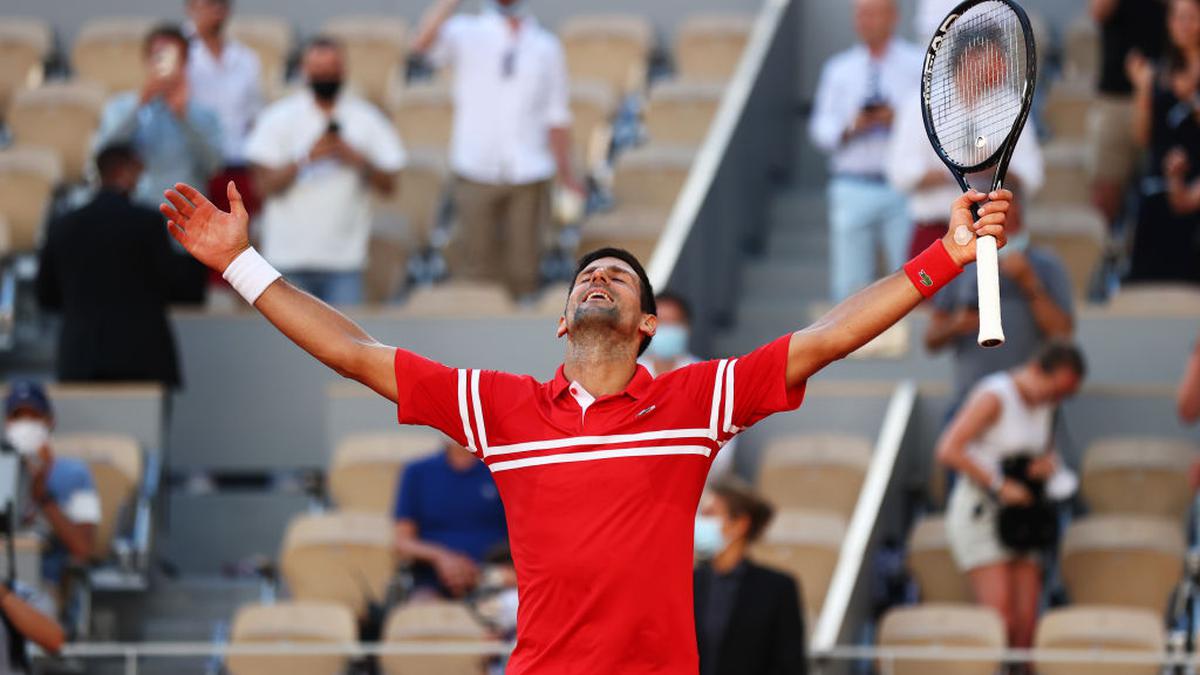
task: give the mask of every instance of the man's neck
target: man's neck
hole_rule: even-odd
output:
[[[636,372],[636,348],[606,340],[581,339],[569,341],[567,354],[564,360],[564,374],[567,379],[579,383],[588,393],[597,398],[619,393],[626,388]]]
[[[716,573],[720,574],[727,574],[733,570],[744,558],[745,550],[745,544],[741,541],[736,541],[730,543],[725,549],[713,557],[711,565]]]
[[[867,43],[866,47],[871,58],[877,60],[882,59],[886,54],[890,41],[890,37],[873,43]]]
[[[208,34],[197,34],[197,35],[207,50],[217,59],[221,57],[225,43],[220,31],[216,31]]]

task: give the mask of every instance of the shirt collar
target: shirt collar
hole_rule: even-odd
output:
[[[626,395],[636,400],[643,398],[647,392],[654,379],[645,366],[638,364],[633,377],[622,392],[616,395]],[[564,366],[560,365],[557,370],[555,378],[549,383],[551,399],[556,399],[562,395],[568,390],[572,383],[564,374]]]

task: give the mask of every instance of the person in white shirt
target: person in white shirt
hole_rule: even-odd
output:
[[[565,188],[582,193],[571,171],[569,90],[564,52],[557,37],[540,26],[519,0],[487,0],[482,13],[455,15],[460,0],[441,0],[426,12],[413,43],[413,51],[425,54],[434,66],[454,68],[454,121],[449,163],[456,176],[455,200],[459,221],[455,272],[465,278],[502,280],[515,298],[527,297],[538,289],[541,248],[549,212],[551,181],[556,176]]]
[[[260,80],[260,61],[253,50],[226,35],[225,31],[233,0],[186,0],[185,5],[189,21],[190,48],[187,63],[187,76],[197,102],[216,113],[221,129],[223,166],[209,182],[209,193],[220,208],[228,208],[224,186],[232,179],[239,189],[249,214],[256,215],[260,205],[252,186],[244,155],[244,143],[256,116],[264,106]]]
[[[362,271],[365,265],[371,220],[369,191],[388,194],[396,187],[397,177],[406,160],[404,148],[390,121],[369,102],[343,88],[344,56],[341,45],[328,37],[315,37],[304,49],[302,65],[309,87],[268,106],[261,114],[247,140],[244,151],[258,189],[265,199],[262,223],[263,256],[288,274],[293,283],[330,304],[356,304],[362,301]]]
[[[855,27],[862,43],[833,56],[822,69],[808,131],[815,146],[830,154],[831,181],[828,189],[832,300],[837,303],[874,280],[877,250],[881,244],[890,268],[899,268],[906,258],[911,228],[904,196],[887,184],[884,163],[897,103],[920,86],[921,52],[917,47],[893,36],[898,14],[893,0],[854,0]]]

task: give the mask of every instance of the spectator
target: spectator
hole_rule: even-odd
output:
[[[485,465],[466,449],[448,441],[443,451],[431,457],[410,464],[404,469],[395,501],[396,547],[399,556],[414,560],[414,592],[418,594],[437,593],[446,597],[461,598],[476,587],[480,579],[480,565],[493,548],[508,541],[504,510],[490,472]]]
[[[41,306],[64,313],[58,342],[57,377],[64,381],[157,381],[172,387],[181,383],[175,344],[167,316],[167,304],[175,282],[176,257],[171,250],[162,216],[156,211],[136,204],[130,199],[143,168],[136,152],[128,143],[106,147],[97,155],[97,168],[102,186],[92,202],[52,223],[40,253],[36,290]]]
[[[467,278],[500,279],[515,298],[526,298],[538,289],[541,247],[549,213],[551,182],[555,175],[566,188],[582,194],[571,169],[569,92],[564,53],[559,40],[529,15],[522,0],[493,0],[479,15],[454,15],[460,0],[440,0],[425,14],[413,44],[414,51],[426,54],[435,66],[453,68],[455,113],[449,165],[456,176],[455,200],[460,226],[455,264],[460,275]]]
[[[1129,75],[1135,86],[1134,137],[1149,149],[1147,176],[1143,181],[1129,277],[1132,281],[1177,281],[1200,283],[1200,181],[1200,105],[1196,102],[1200,89],[1200,0],[1171,0],[1167,10],[1169,39],[1166,58],[1157,69],[1148,59],[1135,56],[1129,60]]]
[[[78,459],[58,457],[53,453],[50,435],[54,422],[52,404],[42,386],[27,379],[11,382],[5,405],[5,440],[21,456],[25,473],[29,479],[28,497],[33,502],[19,511],[20,525],[26,528],[39,520],[48,528],[47,545],[42,557],[42,580],[53,588],[65,581],[65,573],[70,565],[86,565],[93,555],[95,531],[101,517],[100,503],[88,465]]]
[[[329,37],[316,37],[305,48],[301,65],[309,87],[267,107],[248,137],[245,151],[260,194],[265,198],[262,231],[263,255],[286,274],[292,283],[333,305],[361,303],[363,292],[362,272],[365,267],[371,220],[369,193],[390,194],[395,188],[406,158],[404,149],[390,121],[369,102],[344,88],[344,55],[342,45]]]
[[[223,165],[209,183],[209,195],[220,209],[229,208],[225,193],[226,183],[232,179],[237,185],[250,215],[257,214],[259,204],[245,164],[244,144],[255,117],[263,106],[259,59],[253,50],[226,35],[225,31],[233,0],[185,0],[191,33],[187,77],[197,103],[213,111],[220,121]]]
[[[177,26],[165,24],[152,29],[145,39],[143,48],[146,70],[145,83],[139,92],[127,92],[116,95],[105,105],[98,130],[96,148],[102,148],[117,143],[132,143],[146,167],[134,193],[135,201],[155,209],[162,200],[163,191],[180,182],[204,185],[221,164],[221,138],[218,117],[194,98],[186,74],[189,49],[188,41]]]
[[[1133,110],[1133,85],[1126,71],[1126,64],[1130,57],[1156,59],[1162,51],[1165,35],[1166,0],[1090,0],[1090,11],[1100,29],[1101,50],[1097,100],[1090,105],[1088,123],[1089,171],[1092,182],[1093,203],[1111,224],[1119,217],[1126,190],[1139,161],[1139,150],[1131,129]]]
[[[832,57],[823,67],[816,94],[809,131],[814,144],[831,155],[830,168],[832,178],[828,189],[833,302],[839,302],[874,280],[877,250],[882,243],[889,268],[898,269],[905,261],[912,233],[904,196],[886,183],[885,162],[897,105],[920,87],[921,52],[916,46],[893,36],[898,14],[893,0],[854,0],[855,27],[862,43]]]
[[[746,557],[748,548],[759,538],[772,517],[773,508],[739,481],[725,479],[712,485],[697,518],[695,540],[698,555],[703,559],[694,572],[695,615],[701,675],[802,675],[807,673],[803,608],[797,584],[790,576],[755,563]]]
[[[1072,290],[1068,274],[1060,258],[1052,250],[1030,245],[1029,234],[1023,220],[1023,194],[1012,200],[1006,224],[1008,242],[1002,250],[999,264],[1001,308],[1004,323],[1005,343],[998,348],[980,349],[977,344],[978,324],[978,292],[976,271],[972,265],[933,298],[933,312],[925,334],[925,345],[930,352],[937,352],[949,346],[954,352],[954,399],[956,407],[975,384],[986,375],[1018,366],[1032,357],[1043,343],[1053,338],[1070,338],[1074,328]]]
[[[1034,358],[1017,369],[992,374],[978,384],[937,443],[938,461],[963,476],[954,485],[947,508],[946,525],[952,555],[958,567],[967,573],[977,601],[995,608],[1006,621],[1010,647],[1031,648],[1041,593],[1041,569],[1034,553],[1012,551],[1001,542],[996,525],[1001,506],[1029,506],[1035,498],[1025,483],[1001,471],[1006,460],[1023,456],[1028,460],[1027,479],[1047,482],[1047,492],[1073,492],[1072,479],[1053,450],[1051,434],[1054,408],[1077,391],[1085,373],[1084,359],[1078,349],[1066,342],[1053,342],[1044,347]],[[1056,490],[1053,484],[1056,480],[1069,486]]]

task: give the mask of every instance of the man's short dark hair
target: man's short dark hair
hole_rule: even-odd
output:
[[[131,164],[140,161],[140,157],[134,146],[129,143],[115,143],[104,146],[97,154],[95,160],[97,172],[102,182],[106,180],[113,172]]]
[[[745,482],[733,477],[723,477],[715,481],[708,489],[725,503],[731,518],[748,518],[749,524],[746,537],[748,543],[755,542],[767,528],[774,514],[774,507]]]
[[[575,280],[585,268],[596,260],[609,257],[618,259],[628,264],[634,271],[639,279],[641,307],[643,313],[657,315],[657,305],[651,283],[640,261],[631,253],[624,249],[613,247],[606,247],[589,252],[580,258],[572,282],[572,288]],[[648,347],[652,338],[647,335],[639,346],[638,356],[642,355]]]
[[[189,41],[178,24],[170,23],[163,23],[155,26],[147,33],[143,41],[143,54],[149,54],[152,44],[157,40],[161,38],[170,39],[176,41],[181,47],[180,59],[186,60],[188,53]]]
[[[1036,361],[1039,368],[1043,373],[1049,374],[1061,368],[1067,368],[1074,372],[1080,379],[1086,378],[1087,367],[1085,358],[1081,350],[1073,343],[1063,340],[1052,340],[1040,348],[1036,357]]]
[[[318,34],[307,41],[304,50],[305,53],[314,49],[332,49],[338,51],[339,53],[343,52],[343,44],[339,39],[327,34]]]
[[[690,303],[684,296],[674,291],[668,289],[661,292],[656,295],[656,305],[660,306],[664,303],[668,303],[676,305],[679,309],[685,321],[690,324],[692,319],[692,312]]]

